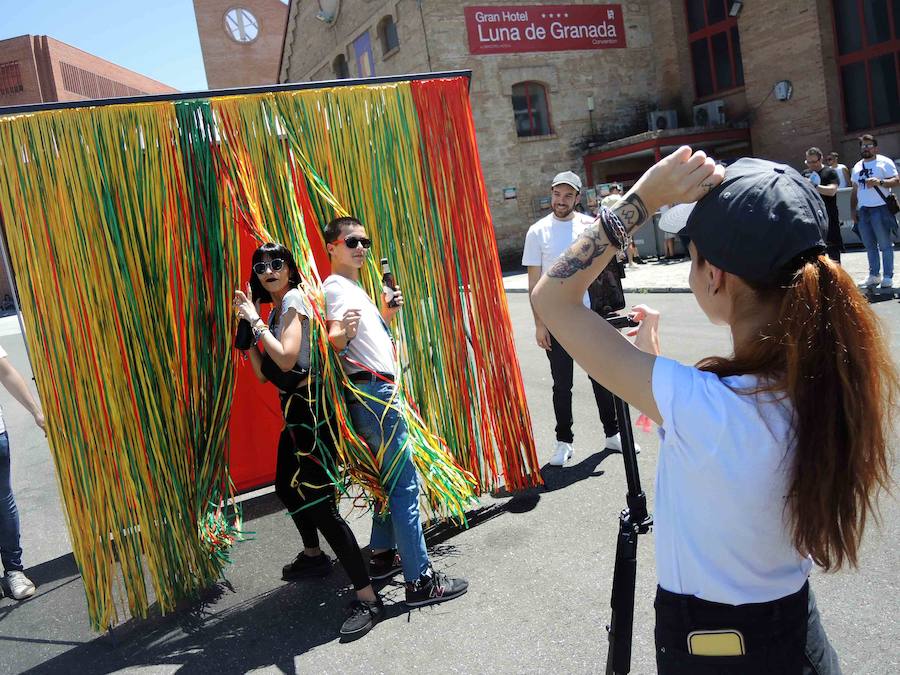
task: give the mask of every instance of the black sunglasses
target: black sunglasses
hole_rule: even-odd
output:
[[[274,272],[280,271],[284,267],[285,261],[280,258],[274,258],[267,261],[261,261],[252,265],[252,271],[258,275],[263,275],[268,267]]]
[[[348,237],[336,240],[335,243],[344,243],[350,249],[356,249],[361,244],[364,249],[368,249],[371,247],[372,243],[371,239],[363,237],[349,236]]]

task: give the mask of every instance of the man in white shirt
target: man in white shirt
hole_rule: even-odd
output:
[[[826,158],[825,163],[838,174],[839,186],[838,184],[839,189],[845,188],[850,186],[850,173],[847,166],[839,162],[839,154],[836,152],[831,152]]]
[[[526,235],[522,263],[528,269],[529,297],[540,278],[556,260],[579,236],[593,222],[593,218],[574,211],[582,186],[580,178],[570,170],[556,175],[551,184],[551,204],[552,212],[532,225]],[[573,359],[553,337],[538,316],[534,314],[537,345],[547,351],[553,382],[553,404],[556,423],[556,448],[550,464],[556,466],[564,466],[574,456],[572,407]],[[596,403],[604,429],[606,448],[621,452],[621,443],[613,398],[610,392],[591,379]],[[590,308],[589,295],[585,293],[583,303]]]
[[[869,267],[869,276],[863,283],[868,287],[892,288],[894,260],[892,234],[897,228],[897,220],[886,205],[886,199],[892,188],[900,183],[896,166],[891,159],[878,153],[877,141],[873,135],[865,134],[859,138],[861,159],[854,167],[851,175],[853,191],[851,195],[851,205],[854,221],[858,223],[859,233],[867,252]]]
[[[324,282],[329,343],[340,354],[345,373],[354,386],[347,390],[348,407],[354,429],[364,440],[373,454],[384,453],[381,461],[383,485],[388,493],[388,513],[374,512],[370,544],[372,552],[370,575],[373,580],[387,579],[402,570],[405,581],[405,601],[408,606],[415,607],[447,601],[465,593],[469,584],[465,579],[449,577],[433,568],[427,554],[419,513],[419,489],[401,400],[395,383],[396,371],[393,339],[388,326],[402,307],[403,300],[398,288],[390,298],[384,293],[378,308],[359,283],[359,273],[366,261],[371,242],[359,220],[351,217],[339,217],[328,223],[324,230],[324,237],[333,272]],[[394,306],[387,304],[393,298]]]
[[[25,575],[22,563],[22,550],[20,544],[20,526],[17,508],[11,484],[11,463],[9,442],[4,422],[0,412],[0,557],[4,570],[4,579],[9,595],[16,600],[23,600],[35,594],[35,584]],[[9,361],[6,351],[0,346],[0,382],[7,391],[32,414],[38,427],[44,431],[45,425],[44,417],[39,406],[32,396],[26,382]]]

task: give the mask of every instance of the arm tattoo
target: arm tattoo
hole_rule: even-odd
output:
[[[650,215],[640,196],[636,193],[631,193],[615,205],[613,211],[619,218],[625,226],[626,230],[629,235],[639,228],[641,225],[649,219]]]
[[[608,247],[608,242],[598,223],[594,223],[590,228],[586,229],[552,266],[547,273],[548,277],[564,279],[570,277],[578,272],[591,266],[595,259],[603,254]]]

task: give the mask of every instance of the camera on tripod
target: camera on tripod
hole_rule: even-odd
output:
[[[615,314],[627,306],[621,279],[625,278],[624,265],[615,255],[589,287],[588,291],[591,309],[609,322],[613,327],[620,329],[639,325],[629,317]]]

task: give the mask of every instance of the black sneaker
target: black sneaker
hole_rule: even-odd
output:
[[[314,557],[307,556],[301,552],[292,563],[284,566],[282,572],[283,572],[282,579],[287,581],[312,577],[323,577],[327,575],[331,572],[333,564],[331,559],[324,553]]]
[[[460,578],[451,578],[442,573],[432,569],[430,574],[423,574],[417,582],[410,582],[406,584],[405,601],[408,607],[416,607],[439,603],[458,597],[465,593],[468,588],[467,580]]]
[[[395,548],[378,554],[372,554],[369,564],[370,577],[373,581],[387,579],[397,574],[402,571],[401,560]]]
[[[342,625],[340,632],[342,642],[350,642],[363,636],[371,630],[373,626],[384,617],[384,606],[382,601],[379,597],[376,601],[365,601],[355,600],[350,607],[350,615]]]

